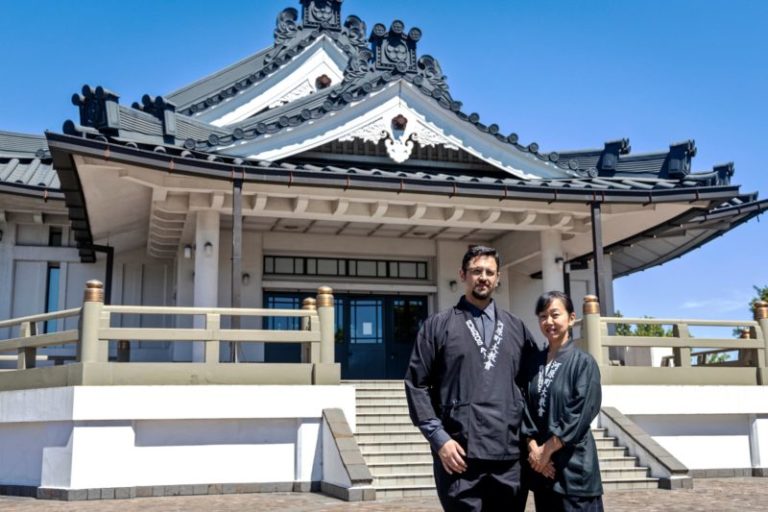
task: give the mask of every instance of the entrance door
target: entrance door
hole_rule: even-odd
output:
[[[341,378],[346,379],[403,379],[417,332],[427,315],[427,296],[422,296],[335,294],[335,361],[341,364]],[[301,353],[299,344],[265,344],[265,361],[270,362],[299,362]],[[298,308],[306,294],[266,292],[264,303],[269,308]],[[264,323],[267,329],[289,329],[298,328],[298,318],[270,318]]]
[[[404,377],[415,339],[421,326],[427,315],[427,302],[426,297],[412,297],[405,296],[392,298],[391,303],[392,321],[388,323],[392,326],[392,336],[387,341],[387,354],[386,379],[400,379]]]
[[[383,378],[386,370],[385,345],[385,326],[384,321],[385,299],[381,297],[360,297],[350,296],[346,299],[349,319],[346,360],[340,359],[339,361],[342,365],[342,377],[349,379]]]

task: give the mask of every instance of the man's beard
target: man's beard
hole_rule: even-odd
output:
[[[486,286],[487,291],[483,292],[479,292],[477,288],[473,288],[471,293],[473,297],[479,300],[484,300],[489,298],[492,296],[494,288],[491,285]]]

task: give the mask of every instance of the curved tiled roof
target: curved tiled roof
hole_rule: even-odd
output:
[[[84,132],[80,136],[47,134],[50,144],[62,151],[67,150],[101,157],[107,149],[111,160],[130,162],[165,171],[228,180],[236,178],[263,183],[269,182],[313,186],[332,186],[389,191],[494,197],[502,199],[526,198],[553,201],[657,202],[687,200],[723,200],[732,198],[738,193],[738,187],[720,183],[703,183],[697,180],[681,179],[607,177],[527,180],[513,177],[489,177],[453,173],[433,172],[411,169],[406,166],[399,170],[391,170],[353,166],[316,165],[309,163],[296,164],[288,162],[250,161],[240,158],[189,150],[175,146],[140,143],[133,141],[110,140],[101,134]]]
[[[43,136],[6,132],[0,132],[0,183],[8,190],[16,189],[21,194],[40,192],[44,195],[49,191],[59,189],[60,185],[58,177],[52,166],[52,160],[48,149],[46,140]]]

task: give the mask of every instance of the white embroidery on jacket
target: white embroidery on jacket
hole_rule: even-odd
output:
[[[490,347],[486,347],[485,344],[472,319],[467,319],[466,324],[475,342],[480,351],[483,361],[485,370],[490,370],[495,365],[498,354],[499,346],[502,340],[504,326],[501,320],[497,320],[496,327]]]
[[[538,405],[537,411],[539,418],[543,417],[546,411],[548,392],[555,375],[562,363],[553,360],[545,366],[540,364],[539,368],[537,390],[539,394]]]

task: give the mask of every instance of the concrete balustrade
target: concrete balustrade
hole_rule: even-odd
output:
[[[45,346],[77,343],[76,361],[66,367],[40,367],[34,375],[18,371],[0,373],[0,390],[79,385],[234,384],[339,384],[340,368],[334,361],[334,307],[331,287],[319,288],[317,298],[307,298],[301,310],[230,308],[136,306],[104,305],[104,286],[98,281],[87,281],[82,308],[56,314],[46,314],[0,322],[1,327],[19,326],[21,336],[8,340],[0,340],[0,350],[16,350],[18,354],[17,370],[24,370],[35,366],[36,348]],[[200,342],[204,349],[202,360],[189,363],[130,363],[109,361],[108,342],[112,340],[130,340],[146,342]],[[302,343],[303,347],[301,363],[220,363],[220,346],[221,342]],[[163,315],[190,315],[204,318],[201,328],[135,328],[113,327],[110,322],[114,314]],[[298,330],[221,329],[221,316],[261,316],[300,317],[302,328]],[[36,324],[53,319],[80,315],[79,329],[56,333],[36,334]]]
[[[765,354],[768,349],[768,303],[759,301],[754,304],[754,322],[614,317],[600,317],[598,298],[589,294],[584,299],[581,339],[575,340],[599,363],[603,384],[688,385],[768,385],[768,373]],[[661,347],[672,348],[674,367],[628,366],[611,365],[607,355],[611,347],[638,347],[642,348]],[[672,325],[672,336],[626,336],[608,335],[609,328],[617,324]],[[693,338],[689,332],[689,326],[724,327],[748,330],[753,336],[736,338]],[[706,355],[737,351],[741,354],[736,361],[723,364],[691,364],[694,349],[705,349]]]

